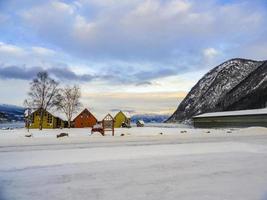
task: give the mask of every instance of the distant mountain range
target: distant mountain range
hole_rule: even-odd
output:
[[[134,115],[131,117],[131,121],[132,123],[136,123],[138,120],[142,120],[146,123],[160,123],[165,121],[171,116],[169,115],[152,114],[140,114],[138,115]]]
[[[13,105],[4,104],[0,104],[0,123],[9,122],[16,122],[23,121],[24,119],[24,110],[26,110],[22,107],[17,106]]]
[[[191,90],[185,98],[180,104],[175,112],[168,120],[168,122],[182,122],[191,119],[193,116],[209,112],[227,111],[251,109],[263,108],[267,106],[267,61],[256,61],[244,59],[232,59],[227,61],[216,67],[203,76]]]

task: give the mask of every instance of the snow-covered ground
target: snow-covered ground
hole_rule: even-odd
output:
[[[26,138],[27,130],[23,129],[9,130],[0,130],[0,200],[59,199],[65,200],[80,199],[107,199],[111,200],[126,199],[142,199],[146,200],[163,199],[203,199],[207,200],[224,199],[233,199],[237,200],[252,199],[267,200],[267,129],[258,127],[242,129],[197,129],[170,127],[147,127],[139,128],[135,127],[130,129],[115,129],[115,138],[110,135],[104,137],[97,134],[90,136],[90,129],[31,130],[33,138]],[[62,132],[69,133],[69,137],[57,139],[55,135]]]

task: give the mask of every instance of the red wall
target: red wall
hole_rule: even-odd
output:
[[[74,119],[74,127],[76,128],[93,127],[97,122],[97,120],[87,109],[83,111]]]

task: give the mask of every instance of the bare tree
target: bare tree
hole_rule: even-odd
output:
[[[68,128],[72,127],[71,126],[71,122],[73,115],[73,114],[77,113],[82,104],[80,103],[80,99],[81,95],[80,88],[77,86],[69,87],[71,86],[66,86],[66,87],[60,90],[60,93],[57,105],[58,109],[59,110],[60,110],[65,114],[68,121]]]
[[[39,129],[42,130],[43,126],[44,113],[49,109],[56,106],[57,101],[59,94],[59,90],[58,85],[60,84],[51,78],[50,78],[47,72],[39,72],[37,75],[30,84],[31,85],[30,90],[28,94],[28,99],[26,99],[24,103],[27,107],[32,109],[36,109],[40,111],[40,116]]]

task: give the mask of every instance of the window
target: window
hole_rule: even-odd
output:
[[[52,115],[48,114],[47,119],[47,123],[50,123],[51,125],[52,121]]]
[[[31,123],[34,123],[34,114],[32,114],[31,117]]]

